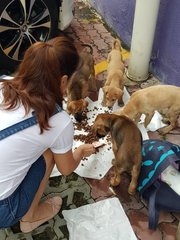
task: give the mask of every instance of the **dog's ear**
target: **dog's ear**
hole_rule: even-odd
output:
[[[83,98],[83,107],[86,108],[87,107],[89,103],[85,100]]]
[[[74,114],[75,112],[75,106],[73,102],[71,102],[67,104],[67,112],[70,114]]]
[[[79,99],[79,100],[69,102],[67,106],[67,111],[72,114],[78,113],[79,112],[83,112],[86,108],[88,106],[88,102],[83,99]]]
[[[122,100],[123,93],[124,93],[120,88],[116,88],[116,89],[115,93],[118,100]]]
[[[87,107],[88,106],[88,102],[87,101],[83,99],[80,99],[76,101],[76,104],[74,104],[75,106],[74,112],[75,111],[74,113],[78,113],[79,111],[79,113],[84,111]]]

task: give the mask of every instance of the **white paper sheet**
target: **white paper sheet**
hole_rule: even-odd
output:
[[[61,211],[67,223],[67,225],[70,235],[69,240],[137,240],[129,221],[118,199],[116,198],[111,198],[104,200],[91,204],[86,205],[75,209]]]

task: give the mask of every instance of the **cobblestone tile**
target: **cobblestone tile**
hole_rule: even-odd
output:
[[[88,44],[92,45],[93,43],[93,42],[90,36],[86,35],[86,36],[81,35],[83,36],[77,36],[79,37],[79,41],[83,44]],[[94,56],[94,58],[95,58],[95,57]]]
[[[94,27],[101,35],[102,36],[106,34],[111,36],[111,32],[110,34],[109,32],[106,28],[102,23],[98,23],[94,24]]]
[[[91,195],[91,188],[84,179],[74,173],[67,177],[60,176],[51,178],[45,192],[45,199],[47,196],[50,197],[55,195],[59,195],[62,197],[63,201],[62,207],[58,215],[53,218],[42,225],[30,233],[25,234],[21,233],[18,225],[17,224],[16,229],[14,232],[12,227],[5,230],[0,230],[0,240],[58,240],[69,240],[69,234],[66,225],[66,223],[62,215],[62,210],[73,209],[90,203],[94,203],[94,200]]]
[[[149,230],[148,227],[148,216],[144,213],[140,211],[136,211],[132,210],[128,212],[128,215],[135,233],[138,239],[141,240],[162,240],[162,234],[158,228],[156,231]]]
[[[98,39],[95,38],[93,41],[95,45],[95,47],[96,45],[99,51],[105,50],[105,51],[108,55],[108,50],[107,52],[108,47],[107,43],[105,43],[103,39],[100,38]]]
[[[140,85],[142,89],[143,88],[144,88],[152,86],[159,84],[160,84],[160,81],[154,77],[152,76],[150,76],[149,79],[144,82]]]

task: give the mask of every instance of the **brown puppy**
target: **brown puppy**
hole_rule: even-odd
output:
[[[160,129],[160,133],[165,134],[172,130],[173,129],[178,125],[177,121],[178,117],[180,114],[180,87],[178,87],[170,85],[156,85],[143,89],[139,90],[132,94],[129,100],[125,106],[121,109],[119,110],[118,114],[122,115],[122,114],[127,116],[133,120],[137,123],[138,123],[142,114],[146,115],[144,123],[144,126],[147,127],[151,120],[154,114],[155,110],[157,111],[165,117],[164,120],[168,120],[169,124],[169,125],[164,127]]]
[[[67,107],[68,112],[69,112],[74,115],[77,113],[81,113],[83,110],[87,108],[88,104],[89,103],[84,100],[85,99],[80,99],[78,100],[69,102],[68,106]]]
[[[114,169],[114,176],[111,178],[110,183],[112,186],[116,186],[120,184],[121,178],[121,173],[126,171],[131,173],[132,178],[128,190],[129,194],[134,194],[136,190],[138,178],[141,166],[142,156],[142,138],[141,133],[134,122],[125,116],[120,116],[113,114],[103,113],[105,114],[99,114],[96,118],[92,128],[95,132],[98,137],[103,137],[110,132],[112,144],[112,148],[115,158],[112,162]]]
[[[103,88],[102,89],[104,93],[104,96],[102,104],[103,106],[112,107],[117,99],[120,103],[122,100],[124,84],[124,76],[123,78],[124,72],[124,64],[122,60],[121,49],[121,42],[117,39],[115,39],[112,45],[112,49],[108,56],[107,63],[108,61],[107,74],[107,79]]]
[[[87,105],[86,103],[85,105],[85,101],[81,101],[88,96],[89,91],[96,91],[95,68],[94,70],[94,60],[92,55],[92,47],[88,45],[90,47],[91,51],[91,52],[88,52],[85,48],[80,54],[81,61],[77,70],[72,76],[68,85],[67,90],[67,108],[68,112],[72,114],[76,113],[80,113],[84,111],[86,109]]]

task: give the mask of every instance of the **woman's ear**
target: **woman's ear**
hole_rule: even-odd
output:
[[[63,75],[60,80],[60,89],[63,95],[65,93],[67,88],[68,82],[68,76],[67,75]]]

